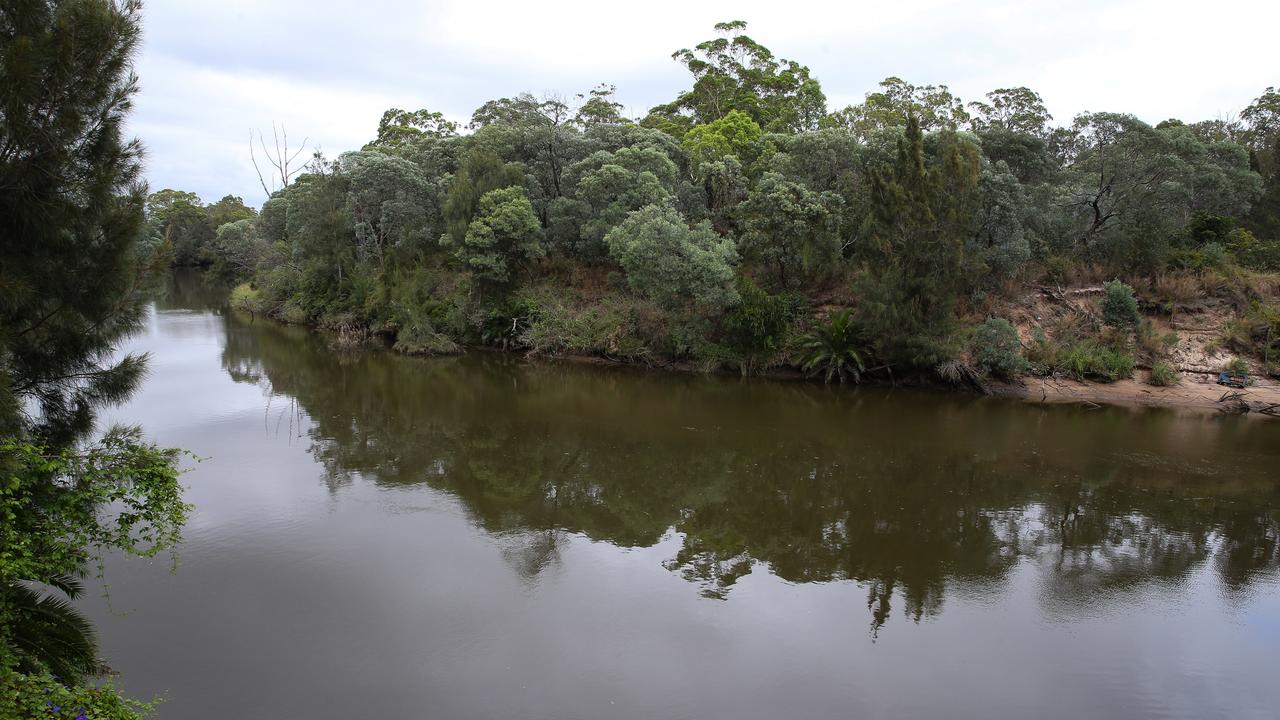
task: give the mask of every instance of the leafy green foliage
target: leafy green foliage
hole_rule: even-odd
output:
[[[931,368],[954,355],[955,302],[966,276],[964,245],[975,215],[980,172],[979,151],[975,145],[952,134],[944,136],[926,160],[923,134],[914,120],[909,120],[905,136],[899,141],[895,161],[877,169],[872,179],[872,213],[867,222],[868,243],[863,255],[868,268],[857,288],[862,298],[859,319],[882,361],[912,368]]]
[[[97,686],[70,683],[60,676],[56,677],[50,672],[23,673],[0,663],[0,687],[5,689],[0,695],[0,718],[47,718],[61,720],[140,720],[151,715],[157,703],[143,703],[120,696],[110,681]]]
[[[1132,287],[1120,281],[1116,280],[1104,283],[1104,295],[1102,309],[1104,323],[1112,328],[1131,329],[1136,327],[1141,319],[1136,298]]]
[[[726,343],[733,352],[743,373],[747,374],[755,367],[766,363],[782,350],[789,329],[796,313],[796,303],[794,299],[781,294],[775,295],[769,293],[744,276],[739,276],[736,285],[740,301],[725,317]]]
[[[1090,379],[1111,382],[1132,376],[1135,365],[1134,357],[1125,350],[1110,347],[1092,340],[1085,340],[1068,345],[1056,359],[1056,366],[1070,376],[1079,380]]]
[[[680,136],[689,126],[711,123],[735,112],[745,115],[757,125],[773,132],[795,132],[814,129],[825,111],[825,98],[817,80],[811,77],[808,68],[793,61],[777,58],[766,48],[740,32],[747,27],[744,21],[717,23],[715,28],[723,36],[677,52],[672,57],[685,66],[694,77],[694,86],[670,103],[652,109],[646,123]]]
[[[970,117],[961,100],[953,96],[946,85],[915,86],[897,77],[890,77],[880,82],[880,91],[867,94],[863,103],[849,106],[828,116],[824,121],[824,126],[840,128],[865,141],[886,128],[906,128],[909,120],[914,120],[922,131],[959,129],[968,123]]]
[[[833,378],[843,383],[847,379],[855,383],[859,381],[865,366],[860,349],[862,345],[853,315],[849,310],[842,310],[831,314],[825,323],[820,323],[800,340],[801,367],[810,374],[823,374],[825,383],[830,383]]]
[[[989,318],[975,329],[972,343],[974,356],[978,369],[990,375],[1006,380],[1012,380],[1024,374],[1030,369],[1030,365],[1021,353],[1021,343],[1017,330],[1009,321],[1002,318]]]
[[[750,158],[753,146],[762,136],[761,128],[745,113],[734,110],[711,122],[695,126],[684,135],[682,144],[695,174],[705,177],[707,165],[724,161],[730,155],[741,161]]]
[[[997,89],[988,93],[986,102],[973,102],[968,105],[974,110],[973,125],[975,130],[992,129],[996,128],[1021,135],[1042,138],[1048,134],[1049,121],[1053,120],[1040,95],[1027,87]]]
[[[123,136],[122,127],[137,83],[128,68],[139,39],[138,4],[89,1],[72,3],[24,2],[6,11],[0,55],[0,285],[0,434],[29,430],[58,443],[88,432],[95,409],[125,397],[143,374],[144,357],[114,354],[118,342],[140,325],[144,297],[165,260],[156,244],[139,244],[144,228],[144,192],[140,185],[141,147]]]
[[[733,283],[738,256],[732,240],[719,237],[706,222],[690,227],[678,211],[669,206],[650,205],[632,213],[605,237],[611,255],[625,271],[630,288],[670,310],[695,309],[718,312],[734,304],[738,299]]]
[[[818,268],[833,268],[840,255],[837,220],[841,198],[832,192],[817,193],[776,173],[766,173],[738,209],[742,233],[742,252],[758,265],[768,269],[776,287],[787,287],[803,280]]]
[[[605,250],[603,243],[604,236],[631,212],[649,205],[666,204],[673,198],[677,184],[678,169],[665,152],[651,147],[624,147],[612,152],[598,151],[570,167],[566,175],[573,188],[573,196],[582,209],[577,229],[579,237],[575,248],[588,257],[602,256]]]
[[[1168,387],[1181,383],[1181,377],[1177,370],[1169,363],[1165,361],[1158,361],[1152,365],[1148,379],[1148,383],[1154,386],[1163,387]]]
[[[448,184],[442,210],[447,233],[451,242],[457,244],[462,243],[471,223],[479,208],[481,198],[490,191],[520,185],[524,176],[519,165],[505,162],[493,152],[485,149],[477,149],[468,154],[464,159],[458,172]]]
[[[519,270],[527,263],[545,255],[541,242],[541,229],[528,198],[520,187],[509,187],[490,191],[481,197],[475,218],[470,224],[462,243],[455,252],[455,257],[481,281],[496,286],[504,286],[511,282]]]
[[[440,113],[422,109],[415,111],[405,111],[395,107],[384,112],[378,124],[377,136],[371,145],[388,146],[392,147],[410,143],[423,138],[441,138],[457,136],[458,124],[448,120]]]

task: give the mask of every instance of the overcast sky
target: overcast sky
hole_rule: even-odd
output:
[[[153,190],[168,187],[195,191],[208,203],[230,192],[257,206],[264,198],[248,155],[249,130],[283,122],[295,144],[304,137],[331,157],[372,139],[382,110],[430,108],[463,123],[483,101],[520,93],[574,95],[603,82],[615,84],[629,115],[638,116],[690,84],[687,73],[669,55],[713,36],[712,24],[733,18],[749,21],[748,34],[780,56],[807,64],[820,81],[833,109],[858,101],[885,76],[896,75],[915,84],[944,83],[967,102],[994,88],[1025,85],[1039,91],[1059,123],[1084,110],[1129,111],[1152,123],[1172,116],[1191,121],[1235,114],[1270,85],[1280,85],[1280,64],[1275,33],[1280,24],[1280,2],[1261,0],[1210,3],[1178,0],[935,0],[860,2],[754,2],[558,0],[554,2],[478,0],[149,0],[144,11],[145,37],[136,68],[143,82],[131,128],[148,147],[148,177]]]

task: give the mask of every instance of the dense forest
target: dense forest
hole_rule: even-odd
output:
[[[933,377],[954,382],[1035,372],[1104,379],[1129,376],[1137,363],[1172,383],[1161,355],[1174,339],[1149,317],[1197,307],[1206,297],[1231,309],[1222,342],[1256,370],[1280,373],[1280,307],[1274,274],[1280,266],[1280,93],[1270,87],[1234,119],[1149,124],[1129,114],[1092,111],[1055,125],[1039,94],[1028,88],[999,88],[967,104],[942,85],[917,86],[891,76],[861,103],[830,112],[819,81],[799,62],[779,58],[745,34],[745,22],[717,24],[718,37],[673,55],[692,75],[692,86],[638,120],[627,119],[608,84],[569,100],[522,95],[485,102],[463,129],[437,112],[388,109],[367,146],[331,160],[316,154],[301,173],[276,172],[278,187],[257,213],[234,196],[206,206],[192,194],[163,189],[148,201],[150,243],[170,246],[175,264],[204,264],[237,281],[236,306],[281,319],[342,330],[348,338],[383,336],[407,353],[450,353],[467,344],[746,372],[789,366],[832,379]],[[1029,286],[1099,286],[1109,280],[1097,309],[1039,327],[1014,326],[1005,312]]]

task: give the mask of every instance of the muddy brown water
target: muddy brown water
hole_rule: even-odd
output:
[[[163,696],[158,718],[547,718],[1276,718],[1280,709],[1280,424],[1168,411],[1050,407],[970,396],[664,374],[522,360],[492,353],[423,361],[382,352],[333,353],[321,335],[228,314],[213,293],[188,277],[160,302],[132,348],[152,352],[152,373],[133,401],[109,414],[205,458],[184,477],[195,509],[175,573],[166,560],[107,559],[104,592],[83,603],[100,628],[104,653],[132,695]]]

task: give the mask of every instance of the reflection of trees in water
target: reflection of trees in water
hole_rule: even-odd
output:
[[[311,418],[310,441],[335,490],[355,474],[383,484],[425,483],[460,497],[476,524],[503,538],[504,556],[528,580],[556,563],[568,532],[626,547],[652,545],[673,528],[683,543],[668,565],[711,597],[724,598],[758,564],[790,583],[853,580],[866,586],[874,633],[887,619],[896,601],[915,620],[939,611],[949,583],[989,586],[1004,582],[1015,563],[1028,558],[1049,569],[1045,599],[1069,604],[1154,581],[1177,581],[1209,562],[1229,588],[1242,588],[1277,564],[1280,493],[1270,476],[1275,427],[1259,423],[1222,424],[1196,418],[1106,410],[1092,413],[985,402],[969,398],[837,394],[807,385],[744,383],[548,365],[524,365],[501,355],[421,361],[380,353],[334,355],[316,334],[228,318],[224,365],[236,379],[262,383],[297,400]]]

